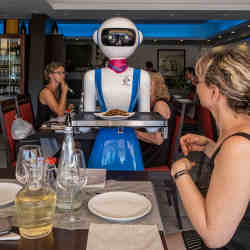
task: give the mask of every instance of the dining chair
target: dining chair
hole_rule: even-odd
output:
[[[153,166],[150,168],[145,168],[145,171],[150,172],[161,172],[166,174],[167,175],[163,182],[164,182],[164,186],[166,193],[168,201],[168,203],[171,207],[173,204],[179,229],[183,228],[180,212],[178,200],[178,193],[176,185],[174,181],[171,177],[170,174],[171,164],[177,159],[177,155],[178,153],[176,148],[177,142],[179,139],[181,127],[181,116],[175,113],[174,109],[171,109],[172,113],[172,119],[169,123],[169,130],[168,137],[170,145],[169,146],[168,162],[164,165],[158,166]]]
[[[32,106],[31,97],[28,95],[19,95],[17,98],[18,105],[21,117],[26,121],[27,121],[33,125],[34,127],[34,114]]]
[[[16,117],[17,114],[16,109],[16,105],[14,97],[6,100],[0,101],[0,111],[1,127],[2,133],[8,140],[10,155],[10,160],[11,162],[15,161],[16,156],[15,155],[15,141],[12,137],[11,132],[11,126]]]

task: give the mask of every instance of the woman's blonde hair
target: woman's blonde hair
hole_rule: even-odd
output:
[[[216,85],[219,89],[222,94],[227,98],[227,102],[230,108],[236,112],[241,113],[245,113],[250,114],[250,57],[249,53],[238,48],[231,48],[216,52],[211,52],[203,56],[197,61],[196,66],[196,74],[199,80],[204,82],[208,86],[212,85]]]
[[[169,99],[170,99],[170,94],[169,96],[168,88],[162,75],[158,72],[150,72],[151,81],[154,80],[156,84],[155,87],[155,93],[156,99],[164,98]]]
[[[46,67],[44,71],[44,77],[46,81],[47,81],[51,80],[49,78],[49,74],[54,72],[57,68],[62,67],[64,67],[64,64],[59,62],[53,62],[49,63]]]

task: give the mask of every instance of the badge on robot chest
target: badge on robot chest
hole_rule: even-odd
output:
[[[131,86],[132,82],[132,78],[130,76],[126,75],[122,80],[122,85],[125,86]]]

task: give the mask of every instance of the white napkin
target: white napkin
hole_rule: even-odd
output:
[[[87,245],[87,250],[140,250],[164,250],[158,229],[156,225],[135,225],[113,224],[91,224],[89,230]]]
[[[84,187],[89,188],[103,188],[105,187],[106,177],[106,169],[93,169],[89,168],[91,169],[87,169],[87,173],[88,177],[86,186]]]
[[[18,234],[14,233],[10,232],[12,233],[5,234],[7,235],[2,235],[0,236],[0,240],[18,240],[22,237]]]

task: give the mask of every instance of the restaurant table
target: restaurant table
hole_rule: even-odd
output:
[[[0,241],[0,249],[7,250],[40,250],[83,250],[87,248],[88,229],[69,230],[57,228],[53,228],[53,232],[45,238],[33,240],[29,240],[22,238],[18,241]],[[107,180],[114,181],[124,182],[129,181],[141,182],[149,181],[148,174],[147,172],[140,171],[136,172],[124,171],[107,171]],[[163,229],[161,228],[159,231],[160,237],[162,241],[163,247],[166,250],[167,248],[166,241]],[[18,229],[14,228],[13,230],[15,231]],[[140,219],[143,220],[143,218]]]

